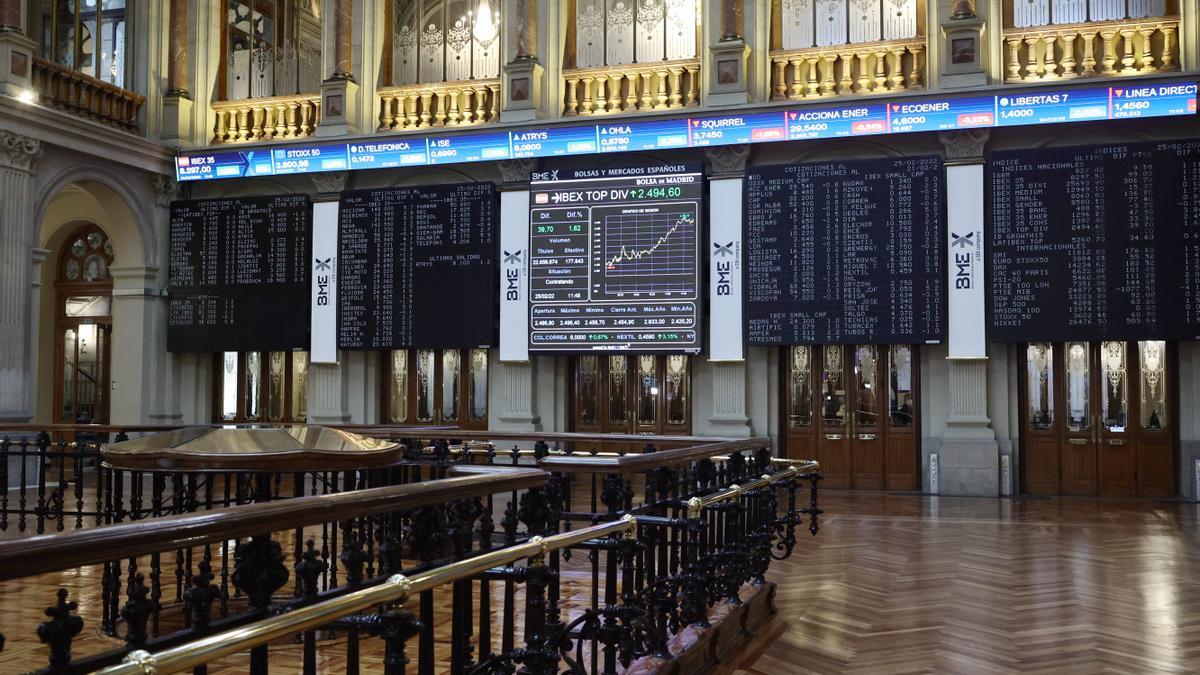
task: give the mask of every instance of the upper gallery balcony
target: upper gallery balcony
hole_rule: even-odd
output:
[[[1179,18],[1177,0],[1007,0],[1004,4],[1005,81],[1015,83],[1087,76],[1139,75],[1179,69],[1178,46]]]
[[[772,3],[771,26],[771,79],[773,99],[797,99],[883,92],[921,87],[925,77],[925,0],[783,0]]]
[[[567,28],[563,68],[561,74],[564,92],[562,114],[566,116],[671,109],[700,105],[700,60],[697,46],[700,38],[699,3],[695,0],[615,0],[577,0],[568,4]]]
[[[322,64],[322,28],[318,2],[305,0],[228,0],[228,14],[223,18],[221,35],[222,61],[215,100],[210,104],[215,116],[212,143],[228,143],[308,137],[313,134],[319,119]]]
[[[501,0],[412,0],[397,2],[392,9],[391,49],[385,50],[384,73],[389,84],[379,88],[380,112],[379,131],[416,129],[434,126],[469,126],[497,121],[499,113],[502,7]]]
[[[80,5],[74,0],[45,0],[31,3],[31,27],[36,29],[40,44],[40,56],[35,56],[32,65],[32,83],[41,104],[127,131],[138,131],[140,111],[145,99],[142,95],[126,88],[126,15],[125,0],[96,0]]]

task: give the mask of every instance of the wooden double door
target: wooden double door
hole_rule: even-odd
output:
[[[636,354],[593,355],[589,354],[572,358],[571,415],[571,430],[580,432],[668,435],[687,435],[691,433],[690,357],[685,355],[658,355]]]
[[[1021,372],[1023,490],[1029,494],[1122,497],[1169,497],[1175,495],[1176,419],[1175,344],[1158,341],[1063,342],[1025,344],[1025,362]]]
[[[818,459],[826,487],[872,490],[914,491],[920,488],[918,446],[918,349],[910,345],[796,345],[783,349],[784,452],[788,458]]]

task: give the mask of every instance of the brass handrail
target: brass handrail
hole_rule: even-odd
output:
[[[808,460],[786,460],[790,462],[798,462],[787,468],[774,473],[766,474],[759,478],[744,484],[736,484],[725,489],[703,497],[693,497],[687,501],[687,513],[689,518],[695,518],[699,516],[702,509],[740,497],[742,493],[758,489],[786,479],[798,477],[815,473],[819,468],[819,462]]]
[[[636,538],[638,521],[631,515],[626,515],[621,520],[545,537],[535,536],[526,542],[439,567],[410,577],[396,573],[380,584],[269,618],[247,626],[219,633],[154,654],[141,650],[132,651],[121,664],[99,671],[103,675],[138,675],[171,673],[195,667],[284,636],[313,629],[342,617],[390,603],[403,603],[409,596],[476,575],[494,567],[513,563],[526,558],[540,562],[549,552],[614,534],[622,534],[627,538]]]

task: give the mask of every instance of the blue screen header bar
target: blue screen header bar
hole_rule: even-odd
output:
[[[594,125],[567,125],[422,136],[389,136],[338,143],[248,148],[242,151],[225,147],[213,152],[181,154],[177,159],[178,181],[252,177],[333,171],[409,167],[523,158],[687,148],[738,144],[854,137],[887,134],[1066,123],[1084,121],[1197,115],[1197,84],[1191,81],[1167,83],[1135,83],[1089,88],[1084,87],[979,96],[879,100],[736,114],[712,114],[681,118],[617,119]]]

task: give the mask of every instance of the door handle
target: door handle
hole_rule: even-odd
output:
[[[858,436],[858,440],[863,441],[869,441],[876,440],[877,437],[876,434],[868,433],[859,433]]]
[[[827,433],[825,435],[825,439],[831,441],[843,440],[843,435],[839,434]]]
[[[1126,440],[1124,439],[1113,438],[1107,440],[1108,445],[1113,446],[1122,446],[1126,444]]]
[[[1067,443],[1074,445],[1087,445],[1089,440],[1081,438],[1069,438]]]

